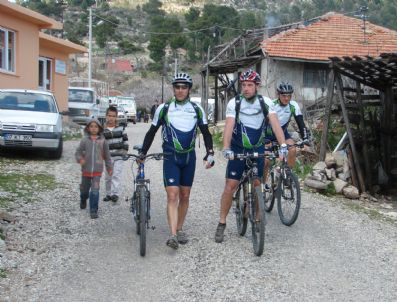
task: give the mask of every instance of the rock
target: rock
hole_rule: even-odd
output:
[[[328,169],[333,168],[336,166],[336,160],[333,156],[328,154],[325,159],[325,162],[326,166]]]
[[[325,180],[326,177],[325,176],[323,173],[317,170],[314,170],[311,175],[308,176],[308,178],[319,181],[321,181]]]
[[[343,149],[342,151],[333,152],[332,155],[334,158],[336,162],[336,166],[339,167],[343,167],[344,163],[347,159],[346,153]]]
[[[340,175],[338,174],[343,173],[343,167],[337,167],[335,171],[336,171],[336,175]]]
[[[338,178],[344,181],[346,181],[350,178],[350,174],[348,171],[347,173],[343,172],[343,173],[338,174]]]
[[[307,178],[304,183],[306,186],[317,190],[323,190],[327,189],[328,184],[324,182],[316,180],[309,178]]]
[[[337,194],[341,194],[343,189],[349,184],[345,181],[340,179],[335,179],[333,182],[335,189],[335,190]]]
[[[336,173],[334,168],[330,168],[332,169],[325,169],[325,172],[328,179],[333,181],[334,180],[336,179]]]
[[[342,191],[344,196],[351,199],[358,199],[360,196],[359,192],[357,188],[351,185],[344,187]]]
[[[325,162],[319,161],[321,162],[316,163],[313,167],[313,171],[316,170],[320,171],[324,171],[326,169],[326,165]]]
[[[1,220],[11,223],[15,222],[15,218],[10,214],[6,212],[2,211],[0,211],[0,220]]]

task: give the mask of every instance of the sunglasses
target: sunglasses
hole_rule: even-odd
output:
[[[176,84],[178,85],[173,85],[174,89],[180,89],[185,90],[189,88],[189,86],[184,84]]]

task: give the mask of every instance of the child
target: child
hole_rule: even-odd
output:
[[[128,138],[127,134],[122,126],[118,125],[117,120],[117,107],[110,106],[106,112],[106,121],[105,128],[103,133],[110,150],[110,154],[113,165],[113,175],[105,174],[106,197],[102,200],[107,201],[111,201],[115,204],[118,200],[122,189],[121,185],[123,169],[123,161],[119,159],[128,152],[128,143],[127,145]]]
[[[112,165],[110,156],[109,147],[104,137],[102,136],[103,128],[97,119],[92,119],[87,125],[84,130],[85,134],[86,134],[81,141],[79,146],[76,151],[75,155],[76,161],[82,166],[82,179],[80,187],[80,209],[86,209],[87,198],[89,198],[90,210],[90,215],[92,219],[98,218],[98,212],[99,192],[100,180],[103,170],[103,161],[105,161],[107,173],[112,175]]]

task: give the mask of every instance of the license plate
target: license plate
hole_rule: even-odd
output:
[[[14,141],[31,141],[32,139],[32,135],[26,135],[10,134],[5,134],[4,136],[5,140]]]

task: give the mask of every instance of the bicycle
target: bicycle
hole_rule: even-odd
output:
[[[134,190],[133,195],[129,200],[127,197],[127,201],[130,201],[130,211],[132,212],[134,220],[136,224],[136,232],[140,237],[140,255],[145,257],[146,251],[146,232],[150,227],[149,223],[150,221],[150,200],[151,202],[150,193],[150,179],[145,179],[145,165],[143,160],[147,160],[151,159],[160,160],[164,157],[165,153],[152,153],[154,154],[149,154],[143,157],[136,154],[130,154],[124,155],[122,159],[125,160],[132,159],[137,162],[138,166],[137,176],[134,179]],[[134,150],[141,150],[141,146],[134,146]],[[150,228],[154,229],[154,225]]]
[[[254,186],[254,181],[259,180],[258,171],[257,159],[265,156],[265,154],[254,153],[250,154],[235,154],[235,160],[245,160],[248,167],[244,172],[241,178],[236,191],[233,196],[233,200],[235,205],[234,211],[236,216],[237,229],[240,236],[244,236],[247,229],[248,220],[250,220],[252,229],[252,241],[255,255],[260,256],[262,255],[264,249],[265,231],[266,220],[262,192],[260,186]]]
[[[290,226],[295,223],[298,217],[301,203],[301,197],[300,186],[298,178],[288,165],[287,162],[287,157],[284,157],[278,165],[276,162],[276,158],[278,158],[278,151],[279,147],[277,143],[272,142],[272,147],[264,149],[271,152],[266,156],[271,160],[270,169],[266,178],[262,180],[262,191],[264,194],[264,208],[266,212],[271,212],[274,206],[275,200],[277,197],[277,207],[279,216],[282,223],[287,226]],[[293,145],[288,145],[288,149],[294,146],[299,148],[303,148],[303,143],[296,143]]]

